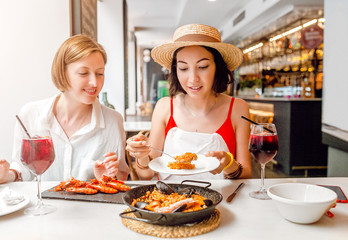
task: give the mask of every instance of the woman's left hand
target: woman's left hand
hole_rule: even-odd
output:
[[[0,184],[5,183],[7,183],[9,178],[9,173],[10,165],[6,160],[2,160],[1,158],[0,163]]]
[[[216,174],[220,174],[223,170],[230,162],[230,157],[226,152],[222,151],[210,151],[206,153],[205,156],[210,157],[216,157],[220,162],[220,163],[219,167],[214,170],[209,173]]]
[[[94,169],[94,173],[97,180],[101,180],[103,175],[109,176],[114,178],[116,175],[118,171],[118,167],[119,163],[118,158],[115,153],[116,152],[109,152],[104,155],[105,159],[102,161],[98,160],[95,162]]]

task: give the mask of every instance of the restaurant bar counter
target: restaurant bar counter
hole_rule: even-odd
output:
[[[259,200],[251,198],[248,194],[259,187],[260,179],[248,179],[245,180],[213,180],[211,188],[221,193],[224,199],[217,207],[221,214],[221,221],[219,226],[214,230],[205,234],[199,235],[187,239],[233,239],[244,240],[248,239],[287,240],[301,239],[306,240],[311,239],[320,240],[347,239],[348,233],[348,203],[339,203],[331,211],[335,216],[331,218],[325,215],[316,223],[307,225],[297,224],[287,221],[278,213],[272,200]],[[24,215],[24,209],[0,217],[0,238],[6,240],[19,239],[17,240],[30,239],[41,240],[82,239],[86,240],[93,239],[156,239],[156,237],[137,233],[125,227],[122,223],[119,213],[123,212],[127,207],[122,204],[103,203],[79,201],[44,199],[44,202],[56,206],[58,210],[48,215],[33,217]],[[267,187],[278,183],[293,182],[332,185],[339,185],[345,193],[348,193],[348,177],[340,178],[298,178],[266,179],[265,183]],[[8,186],[13,190],[31,197],[30,206],[36,202],[37,182],[17,182],[0,185],[0,191]],[[230,203],[225,202],[227,198],[236,188],[243,181],[245,185]],[[58,182],[42,182],[42,189],[46,190],[58,184]],[[140,184],[151,184],[155,182],[132,182]]]
[[[327,146],[321,143],[321,133],[322,98],[269,98],[261,97],[259,98],[242,98],[249,103],[249,107],[253,110],[263,109],[263,106],[271,107],[270,112],[274,114],[271,119],[276,126],[279,143],[279,151],[275,157],[276,167],[280,170],[288,175],[297,177],[304,176],[302,177],[312,176],[316,177],[320,176],[322,177],[327,176]],[[262,122],[262,117],[254,120],[257,122]]]

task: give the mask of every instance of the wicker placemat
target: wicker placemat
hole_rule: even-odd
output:
[[[143,222],[139,221],[122,218],[122,223],[128,228],[136,232],[163,238],[176,238],[189,237],[203,234],[211,231],[217,228],[219,224],[221,219],[220,213],[216,208],[214,213],[205,219],[200,222],[195,224],[191,224],[176,226],[170,226],[156,225]],[[137,217],[132,213],[126,215],[132,218]],[[127,212],[131,210],[129,208],[124,211]]]

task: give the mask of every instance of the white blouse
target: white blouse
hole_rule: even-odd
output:
[[[46,172],[42,174],[42,180],[47,181],[64,181],[71,177],[81,180],[86,180],[89,178],[94,178],[94,172],[93,168],[95,160],[104,160],[103,155],[108,152],[115,152],[120,162],[118,170],[129,174],[129,169],[125,159],[125,133],[123,127],[123,119],[121,114],[116,111],[101,105],[97,98],[93,104],[91,122],[79,130],[68,138],[52,112],[53,106],[59,94],[51,98],[29,103],[22,107],[20,111],[19,116],[29,132],[34,129],[49,129],[53,141],[55,152],[55,159],[53,163]],[[23,180],[32,180],[34,176],[21,162],[20,158],[21,150],[21,144],[24,132],[17,120],[15,127],[13,155],[12,156],[11,168],[21,171]]]

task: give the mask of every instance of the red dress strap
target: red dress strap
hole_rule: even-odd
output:
[[[165,136],[167,136],[168,131],[172,128],[177,127],[177,125],[173,117],[173,98],[171,98],[171,114],[169,119],[167,123],[167,125],[165,129]]]
[[[232,108],[234,103],[235,98],[233,96],[230,103],[229,111],[228,114],[227,119],[231,119],[230,118],[232,112]]]
[[[232,123],[231,119],[231,115],[234,102],[235,98],[233,96],[230,103],[229,111],[227,117],[225,121],[222,125],[216,132],[217,133],[222,137],[227,145],[230,152],[231,153],[235,156],[236,141],[235,140],[235,134]]]

